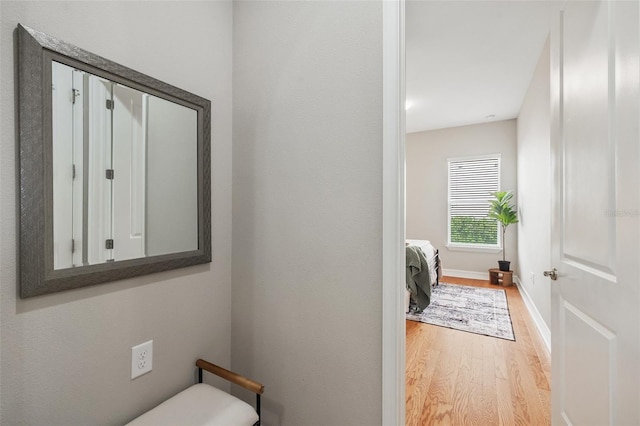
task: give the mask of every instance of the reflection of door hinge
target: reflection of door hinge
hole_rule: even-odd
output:
[[[112,169],[106,169],[106,179],[111,180],[115,179],[114,178],[114,170]]]
[[[76,98],[80,95],[80,91],[77,89],[72,89],[72,104],[75,104],[76,102]]]
[[[105,245],[106,249],[113,249],[114,247],[114,240],[112,239],[108,239],[105,241]]]
[[[71,242],[71,252],[74,253],[75,251],[75,239],[72,239]]]
[[[111,100],[106,100],[106,109],[111,110],[115,109],[114,108],[114,102]]]
[[[76,167],[74,163],[72,166],[72,179],[75,179],[76,175]]]

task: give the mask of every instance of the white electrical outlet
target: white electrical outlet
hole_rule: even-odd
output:
[[[134,379],[151,371],[152,370],[153,352],[153,340],[151,340],[132,347],[131,370],[131,379]]]

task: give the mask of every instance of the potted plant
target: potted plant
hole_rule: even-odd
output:
[[[517,216],[517,212],[514,206],[511,202],[513,195],[510,191],[500,191],[492,193],[494,199],[490,201],[491,205],[488,214],[489,217],[496,220],[500,224],[502,231],[503,255],[502,261],[498,261],[500,271],[510,271],[510,261],[506,261],[506,254],[505,233],[507,228],[510,224],[514,224],[518,222]]]

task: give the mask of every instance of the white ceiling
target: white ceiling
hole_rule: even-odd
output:
[[[548,35],[553,10],[557,9],[559,2],[539,1],[488,1],[484,0],[466,1],[455,1],[407,0],[406,5],[406,86],[407,100],[406,123],[407,133],[514,118],[518,116],[521,105],[543,46]]]

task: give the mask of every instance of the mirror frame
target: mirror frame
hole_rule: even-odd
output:
[[[210,176],[211,108],[210,101],[94,54],[41,32],[19,24],[17,30],[18,127],[20,180],[19,199],[19,259],[20,297],[24,298],[104,283],[199,264],[211,262],[211,180]],[[53,222],[52,121],[51,65],[53,60],[179,104],[197,111],[197,159],[198,245],[197,250],[55,270],[53,266]]]

